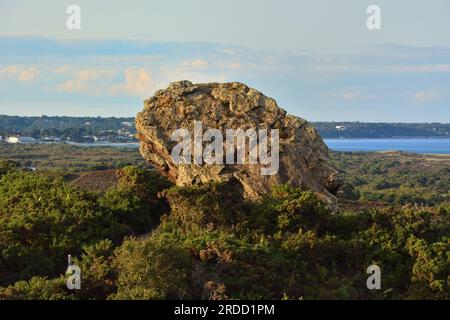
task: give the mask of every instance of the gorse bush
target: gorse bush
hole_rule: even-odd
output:
[[[256,203],[250,203],[236,197],[234,201],[226,202],[234,190],[227,185],[214,183],[201,186],[169,189],[166,193],[174,205],[172,211],[147,240],[127,242],[127,249],[115,258],[133,262],[133,278],[126,281],[129,268],[122,268],[119,272],[120,282],[118,292],[125,286],[125,292],[159,292],[159,285],[152,282],[143,283],[132,279],[150,279],[148,263],[155,260],[154,251],[150,260],[145,260],[146,252],[137,263],[136,251],[128,246],[136,246],[137,252],[142,252],[141,246],[155,248],[161,243],[176,244],[178,255],[185,255],[190,267],[182,271],[183,285],[171,278],[163,271],[157,273],[171,288],[183,288],[180,298],[224,299],[338,299],[425,298],[434,299],[447,298],[449,293],[448,280],[448,241],[445,237],[449,232],[448,208],[421,211],[414,208],[370,211],[332,215],[313,193],[286,186],[280,186]],[[379,265],[382,271],[383,290],[371,291],[366,288],[366,268],[374,263]],[[419,253],[410,246],[421,238],[421,246],[414,246],[427,254]],[[223,210],[219,203],[227,203],[228,210]],[[164,260],[166,253],[158,252],[159,258]],[[226,194],[227,198],[220,200],[220,194]],[[159,298],[168,298],[168,294],[161,294]],[[429,262],[427,267],[422,260]]]
[[[131,166],[118,170],[116,174],[119,181],[117,186],[107,191],[105,195],[100,198],[100,203],[111,210],[118,221],[131,227],[134,232],[138,234],[147,232],[158,223],[161,216],[170,210],[166,199],[158,195],[161,191],[171,186],[170,182],[155,172]]]
[[[182,227],[187,229],[198,228],[212,228],[220,226],[224,227],[236,224],[245,212],[246,206],[244,199],[238,189],[231,185],[215,182],[185,187],[174,187],[165,191],[164,195],[167,199],[171,208],[171,212],[170,217]]]
[[[302,192],[300,188],[296,188],[286,185],[282,185],[274,187],[269,195],[263,197],[261,201],[257,202],[254,206],[250,221],[252,228],[257,230],[263,227],[265,232],[277,232],[281,234],[287,233],[296,232],[300,229],[311,230],[316,230],[321,228],[326,218],[330,213],[313,192],[308,191]]]
[[[5,288],[0,288],[0,300],[9,300],[13,299],[18,300],[73,300],[76,298],[67,290],[65,277],[54,278],[50,280],[44,277],[36,276],[27,281],[17,281],[15,284]]]
[[[62,180],[45,178],[36,174],[9,169],[0,180],[0,280],[3,286],[0,290],[0,299],[381,299],[449,299],[450,249],[450,207],[445,204],[435,208],[412,206],[331,213],[315,193],[286,185],[278,186],[257,201],[249,201],[242,198],[240,190],[234,184],[215,182],[187,187],[174,187],[155,172],[131,167],[119,171],[119,184],[103,195],[92,194],[66,185]],[[74,262],[82,269],[82,289],[75,291],[66,290],[64,281],[65,261],[68,252],[74,255]],[[375,263],[381,268],[382,290],[368,290],[366,286],[366,267]]]
[[[64,265],[68,254],[79,254],[83,245],[107,238],[119,242],[122,237],[128,233],[128,227],[117,223],[110,211],[103,209],[94,195],[69,186],[60,180],[50,180],[37,174],[18,172],[11,172],[0,178],[0,268],[2,275],[0,279],[0,283],[7,283],[13,280],[25,279],[34,275],[53,276],[59,273]]]
[[[150,201],[144,200],[134,193],[132,189],[122,185],[103,196],[87,192],[64,183],[61,179],[52,179],[33,173],[14,170],[14,166],[7,164],[8,172],[0,178],[0,284],[8,284],[17,280],[28,279],[34,276],[54,276],[60,274],[65,268],[68,254],[77,255],[81,253],[84,246],[94,244],[107,238],[118,245],[126,235],[147,232],[157,223],[162,212],[162,205],[156,197]],[[147,196],[154,196],[160,186],[156,185],[154,193]],[[162,178],[156,176],[154,180],[159,182]],[[132,188],[139,188],[139,184],[135,184]],[[148,185],[153,180],[147,180]]]
[[[13,171],[17,170],[18,166],[18,164],[12,161],[0,161],[0,177],[12,171]]]
[[[450,174],[448,157],[436,155],[424,155],[400,153],[367,153],[333,152],[332,157],[334,163],[344,175],[346,182],[340,190],[339,195],[341,199],[364,202],[369,201],[385,202],[390,204],[401,205],[414,203],[431,206],[437,206],[441,204],[450,203]]]
[[[190,288],[189,284],[193,267],[193,259],[189,252],[177,242],[171,241],[162,241],[157,237],[152,237],[149,239],[143,240],[130,239],[125,241],[121,247],[117,250],[114,262],[114,265],[118,273],[117,283],[118,287],[117,293],[111,298],[122,299],[181,299],[187,297]]]

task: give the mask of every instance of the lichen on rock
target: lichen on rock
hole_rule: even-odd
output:
[[[178,81],[170,84],[167,89],[158,91],[151,97],[144,101],[144,109],[136,117],[137,136],[140,141],[140,151],[144,158],[151,163],[164,175],[178,185],[183,186],[210,181],[231,181],[241,187],[245,198],[256,199],[266,193],[275,185],[286,183],[316,192],[332,207],[336,206],[335,195],[342,182],[337,170],[331,165],[329,158],[329,150],[315,129],[304,119],[291,115],[277,105],[275,100],[241,83],[218,83],[194,84],[188,81]],[[225,129],[279,129],[279,169],[275,175],[261,175],[261,164],[181,164],[175,163],[171,156],[171,150],[178,143],[171,140],[171,135],[174,130],[186,127],[192,134],[194,121],[201,121],[203,128],[217,128],[225,135]]]

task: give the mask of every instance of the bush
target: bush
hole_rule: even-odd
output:
[[[175,242],[164,242],[155,237],[152,237],[147,240],[130,239],[125,242],[116,253],[114,264],[118,273],[117,287],[118,286],[117,294],[111,297],[115,299],[180,299],[187,298],[191,270],[193,262],[187,250]]]
[[[167,198],[171,208],[171,218],[181,225],[180,226],[188,229],[199,228],[230,227],[239,222],[241,218],[245,215],[246,205],[239,190],[233,185],[228,183],[213,182],[205,184],[183,187],[174,187],[164,192],[164,196]]]
[[[42,277],[34,277],[27,281],[21,281],[17,282],[13,285],[3,288],[0,287],[0,300],[74,300],[73,296],[69,294],[66,285],[66,280],[62,277],[50,280]]]
[[[10,161],[0,160],[0,177],[12,171],[14,171],[18,168],[18,164],[12,161]]]
[[[0,269],[2,273],[0,280],[1,284],[7,284],[13,281],[30,278],[35,275],[46,276],[54,276],[61,273],[66,267],[66,258],[68,254],[78,255],[84,245],[108,238],[118,243],[129,231],[127,227],[116,222],[109,210],[104,210],[99,204],[95,195],[69,186],[61,180],[52,180],[32,173],[16,172],[11,172],[0,178],[0,225]]]
[[[118,222],[125,224],[131,228],[135,233],[140,234],[147,232],[158,222],[160,213],[154,213],[151,207],[131,190],[127,189],[120,189],[114,188],[107,191],[100,199],[100,204],[111,211]]]
[[[253,228],[268,233],[275,233],[296,232],[301,228],[308,230],[318,230],[322,228],[326,222],[326,216],[330,215],[323,202],[312,192],[308,191],[304,192],[299,188],[294,187],[287,185],[280,185],[273,188],[271,192],[254,205],[249,221],[249,225]]]
[[[233,183],[211,183],[189,187],[174,187],[164,190],[169,185],[153,172],[135,168],[126,168],[120,174],[118,187],[101,196],[70,187],[62,181],[13,170],[5,174],[0,180],[0,280],[5,287],[0,288],[0,299],[264,299],[448,299],[450,295],[449,282],[450,212],[448,204],[436,208],[414,205],[335,213],[331,214],[315,193],[286,185],[278,186],[257,201],[245,201]],[[66,268],[67,253],[74,255],[73,262],[82,269],[82,290],[73,292],[66,289],[62,274]],[[366,267],[376,263],[382,270],[382,290],[369,291],[366,287]],[[123,240],[124,235],[151,231],[142,237]],[[387,196],[386,190],[381,193],[367,192],[371,196]],[[170,205],[170,211],[164,208],[164,196]],[[158,225],[158,219],[162,213],[164,217]],[[401,192],[392,197],[403,196]]]
[[[102,205],[112,210],[115,218],[120,222],[130,226],[135,233],[140,234],[150,231],[158,223],[161,216],[169,211],[168,205],[165,199],[158,194],[171,186],[171,183],[156,172],[135,167],[126,167],[116,172],[119,180],[118,186],[107,191],[105,195],[101,197],[100,202]]]

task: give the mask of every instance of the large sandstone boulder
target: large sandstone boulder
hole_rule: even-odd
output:
[[[135,117],[141,154],[163,174],[178,185],[189,185],[209,181],[230,181],[241,187],[245,198],[255,199],[270,190],[273,185],[287,183],[317,192],[322,198],[332,206],[336,206],[336,193],[341,183],[337,172],[330,163],[328,156],[328,149],[314,128],[304,119],[290,115],[278,106],[274,99],[267,97],[260,92],[240,83],[221,83],[193,84],[187,80],[169,84],[167,89],[158,91],[144,102],[144,109]],[[201,121],[204,129],[216,128],[222,131],[225,136],[225,129],[279,129],[279,171],[273,175],[261,175],[261,164],[177,164],[171,156],[171,151],[178,142],[171,140],[171,135],[175,129],[186,128],[193,134],[194,121]]]

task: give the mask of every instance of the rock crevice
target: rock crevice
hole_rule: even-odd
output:
[[[337,170],[330,163],[327,147],[314,128],[304,119],[286,114],[286,111],[279,107],[274,99],[267,97],[260,92],[241,83],[220,83],[194,84],[188,81],[178,81],[170,84],[167,89],[158,91],[151,97],[144,101],[144,109],[136,117],[137,136],[140,141],[140,151],[144,158],[151,163],[163,174],[178,185],[191,185],[197,183],[211,181],[238,181],[246,198],[255,199],[267,192],[275,185],[287,183],[317,192],[329,205],[336,206],[335,194],[342,182]],[[173,131],[182,128],[187,128],[192,134],[194,121],[202,121],[203,129],[212,128],[219,129],[225,138],[225,129],[279,129],[279,171],[273,175],[261,175],[261,164],[214,164],[210,165],[184,164],[176,164],[171,157],[171,150],[178,143],[170,140]]]

